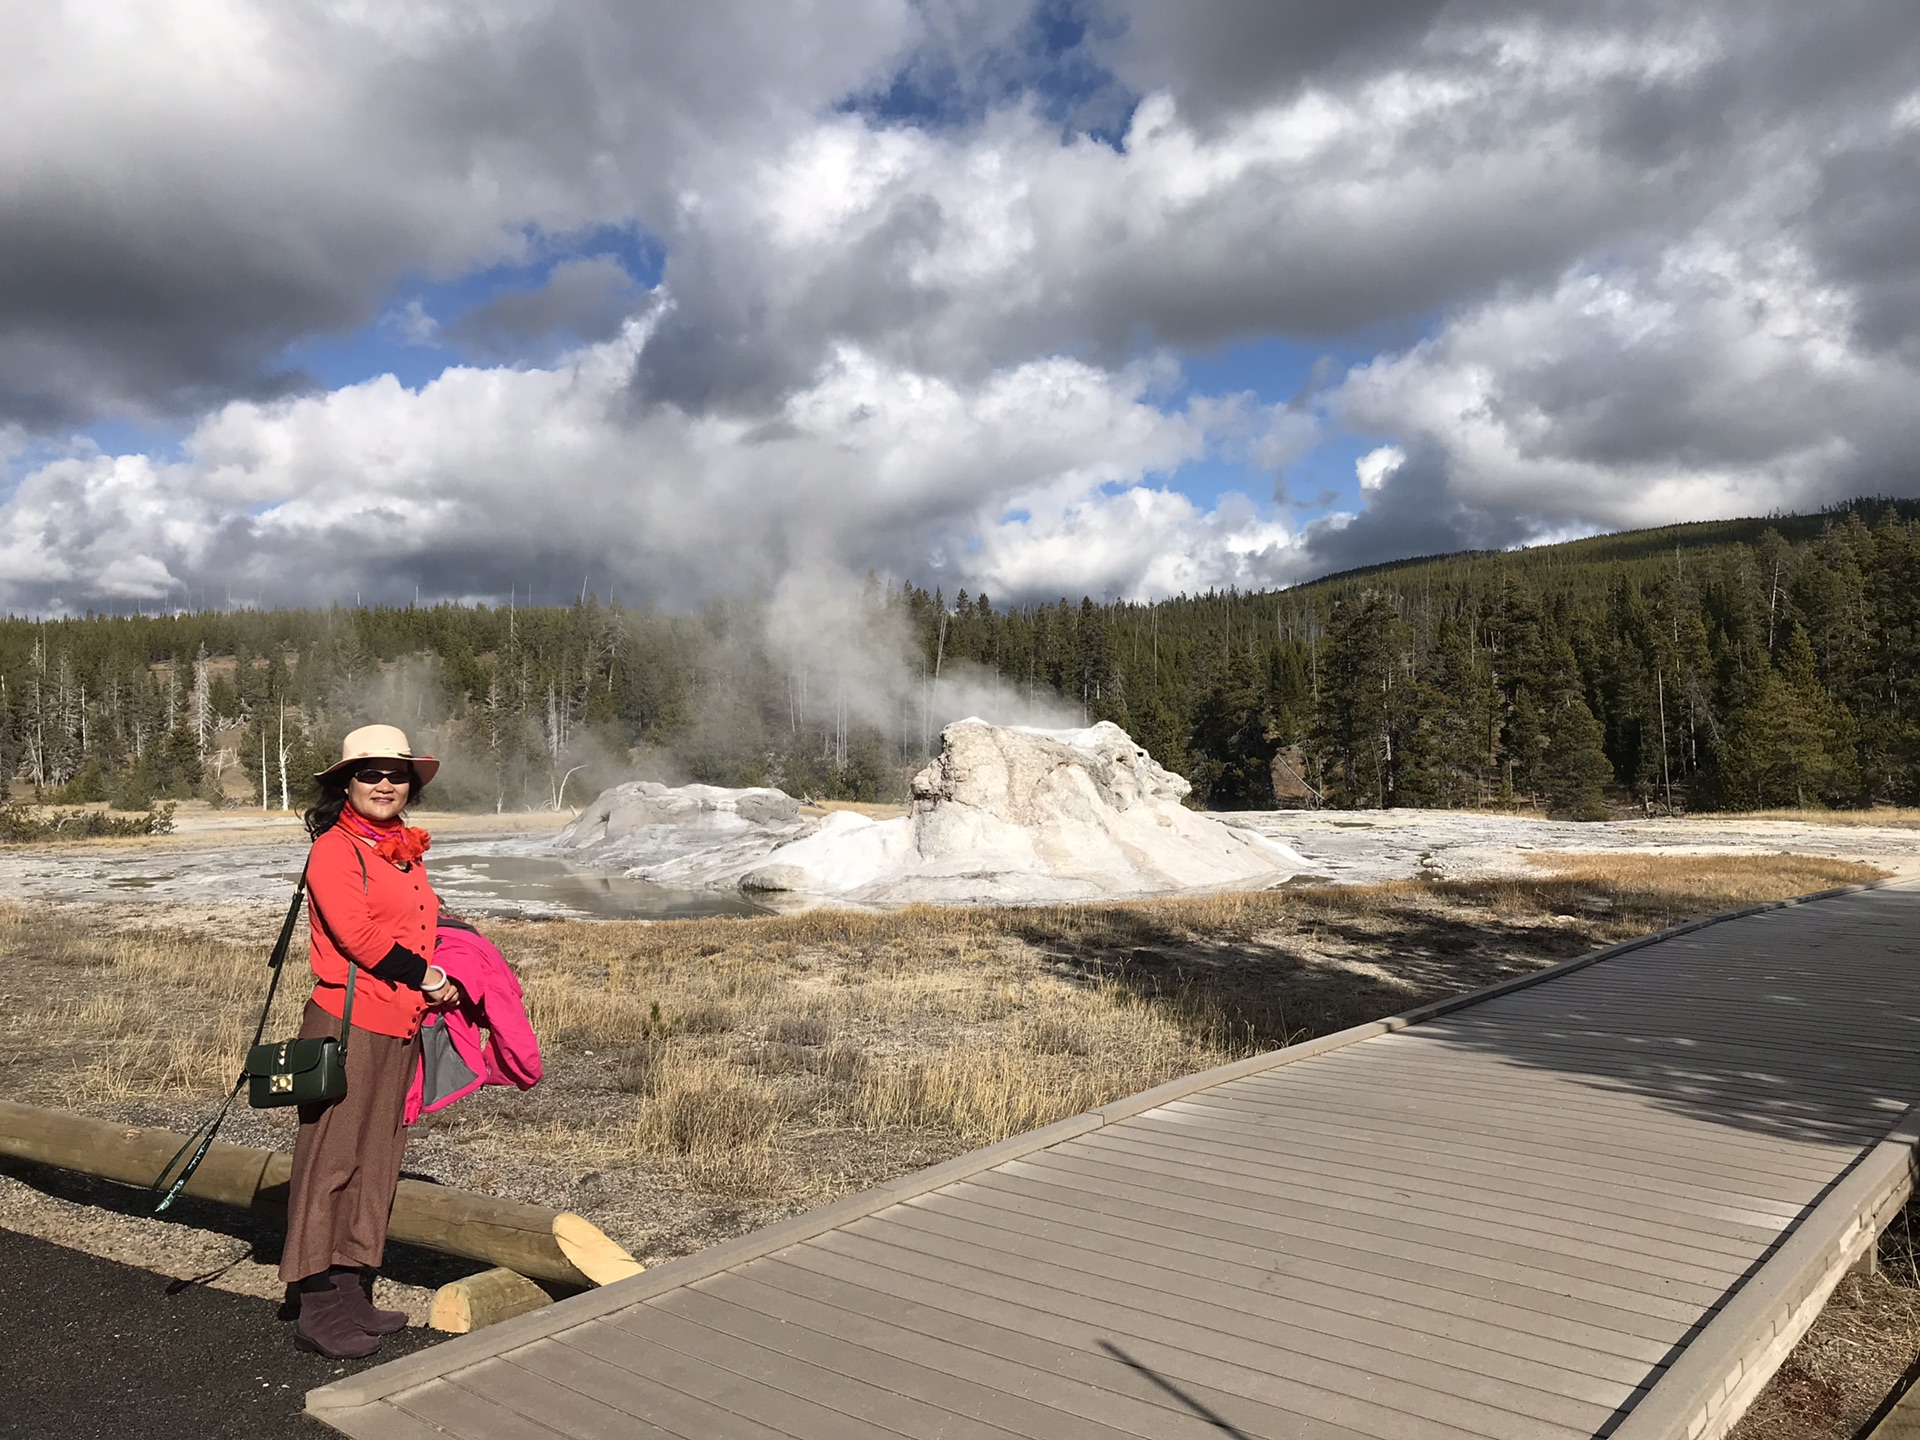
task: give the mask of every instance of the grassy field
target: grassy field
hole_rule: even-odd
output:
[[[1867,866],[1791,857],[1558,856],[1521,880],[1311,888],[1103,905],[847,912],[657,923],[501,922],[488,928],[521,972],[549,1078],[528,1095],[491,1091],[421,1129],[409,1163],[447,1180],[583,1209],[639,1253],[670,1253],[1207,1066],[1337,1029],[1523,972],[1696,915],[1873,877]],[[237,935],[147,913],[134,930],[110,906],[77,911],[7,906],[0,913],[0,1085],[18,1099],[186,1128],[229,1083],[263,991],[269,922]],[[284,1116],[243,1115],[233,1138],[285,1145]],[[292,1031],[304,993],[299,953],[269,1033]]]
[[[1739,818],[1762,820],[1780,820],[1812,825],[1834,825],[1852,827],[1883,827],[1899,829],[1920,829],[1920,808],[1882,807],[1865,810],[1824,810],[1788,809],[1741,812]]]

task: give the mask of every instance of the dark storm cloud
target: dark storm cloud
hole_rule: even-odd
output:
[[[128,197],[95,195],[82,185],[42,183],[8,205],[0,222],[0,417],[42,427],[79,423],[125,403],[153,410],[192,410],[234,395],[258,397],[298,387],[303,378],[282,368],[277,357],[286,346],[305,333],[336,329],[365,318],[331,274],[298,250],[206,229],[199,214],[162,196],[141,206],[137,225],[123,212]],[[378,235],[367,235],[353,258],[368,265],[377,261]]]
[[[0,66],[0,420],[46,429],[123,411],[190,413],[229,397],[261,395],[299,384],[278,358],[296,339],[352,331],[375,319],[406,275],[456,276],[519,256],[527,235],[668,216],[688,168],[718,153],[754,151],[884,67],[913,35],[904,0],[830,0],[793,26],[772,25],[758,0],[720,0],[691,9],[668,0],[575,2],[493,15],[478,5],[362,9],[281,4],[191,17],[177,12],[48,7],[10,17]]]
[[[1531,540],[1544,528],[1535,517],[1497,513],[1462,502],[1452,489],[1448,457],[1436,449],[1420,449],[1401,461],[1371,496],[1368,508],[1348,521],[1317,521],[1304,531],[1305,549],[1315,573],[1328,573],[1410,557],[1477,549],[1501,549]]]
[[[1288,93],[1309,76],[1382,67],[1421,39],[1447,7],[1447,0],[1185,0],[1174,6],[1158,0],[1094,0],[1088,7],[1106,21],[1090,39],[1090,48],[1136,91],[1171,89],[1185,112],[1210,121]]]
[[[504,291],[447,324],[441,332],[450,340],[489,356],[519,357],[530,348],[560,337],[589,342],[610,339],[639,307],[643,292],[618,259],[605,255],[560,262],[539,288]]]
[[[1910,364],[1920,364],[1920,128],[1919,124],[1900,137],[1905,142],[1836,156],[1827,162],[1806,216],[1814,253],[1827,277],[1857,295],[1855,330],[1863,342],[1877,350],[1897,352]]]

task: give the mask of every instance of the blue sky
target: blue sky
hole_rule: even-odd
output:
[[[637,286],[650,289],[659,284],[666,259],[663,245],[634,227],[596,226],[576,233],[553,235],[529,228],[522,241],[527,257],[514,263],[492,265],[447,279],[421,274],[409,275],[389,291],[375,319],[346,334],[307,335],[281,353],[283,366],[311,375],[322,387],[337,388],[389,373],[411,389],[421,386],[452,364],[550,360],[555,349],[580,340],[565,328],[552,332],[551,341],[510,356],[483,355],[446,333],[459,319],[506,295],[538,293],[558,265],[601,255],[615,258]],[[411,306],[444,332],[429,342],[409,337],[407,332]]]

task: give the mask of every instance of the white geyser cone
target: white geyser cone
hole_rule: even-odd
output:
[[[1124,897],[1206,889],[1266,888],[1316,867],[1289,846],[1183,807],[1190,785],[1158,764],[1119,727],[1107,721],[1076,731],[997,726],[970,717],[945,727],[940,755],[913,779],[911,813],[899,819],[876,821],[846,811],[829,815],[812,835],[780,847],[739,878],[744,889],[794,892],[876,903],[1025,903]]]

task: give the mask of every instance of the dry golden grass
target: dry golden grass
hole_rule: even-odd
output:
[[[1860,883],[1885,873],[1853,862],[1789,855],[1683,856],[1604,852],[1600,853],[1564,853],[1529,856],[1530,863],[1557,879],[1589,884],[1627,895],[1660,895],[1687,906],[1718,904],[1725,907],[1758,903],[1787,896]]]
[[[522,973],[530,1016],[548,1054],[548,1081],[529,1094],[456,1110],[440,1125],[482,1175],[526,1175],[529,1184],[593,1172],[644,1173],[689,1192],[792,1206],[1026,1130],[1196,1070],[1472,988],[1696,915],[1870,878],[1870,867],[1794,857],[1543,857],[1539,873],[1496,881],[1304,888],[1103,905],[807,913],[780,917],[664,922],[497,922],[490,932]],[[0,905],[0,1088],[23,1099],[190,1120],[232,1082],[264,988],[270,933],[217,941],[195,932],[76,922],[59,911]],[[268,1032],[291,1032],[306,994],[302,944]]]
[[[1920,829],[1920,808],[1885,807],[1865,810],[1782,809],[1737,813],[1729,819],[1788,821],[1817,826],[1881,827],[1905,829]]]

